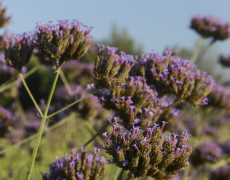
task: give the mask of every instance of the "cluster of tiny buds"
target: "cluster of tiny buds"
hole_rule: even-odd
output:
[[[104,157],[100,155],[100,149],[98,148],[94,148],[93,153],[94,154],[88,153],[82,146],[81,148],[81,152],[79,153],[77,152],[77,148],[73,148],[70,154],[65,154],[65,156],[61,159],[57,158],[57,159],[54,163],[50,164],[50,170],[49,174],[42,174],[44,180],[62,179],[66,179],[87,180],[99,180],[104,173],[105,167],[106,162]]]
[[[79,60],[88,50],[92,43],[92,37],[88,34],[90,34],[92,28],[84,25],[78,21],[74,19],[71,23],[66,20],[64,21],[59,21],[59,23],[53,26],[52,22],[48,22],[50,23],[44,25],[40,23],[38,23],[35,34],[36,38],[36,43],[40,53],[41,53],[46,57],[47,57],[57,65],[55,66],[59,66],[64,63],[63,62],[67,60],[74,59]]]
[[[115,89],[111,91],[105,91],[105,93],[101,94],[100,99],[102,104],[105,108],[112,109],[115,111],[116,116],[119,116],[123,120],[123,124],[127,129],[131,129],[131,123],[135,123],[139,126],[145,128],[149,120],[156,122],[161,113],[161,101],[157,97],[157,92],[151,89],[146,83],[145,79],[139,76],[134,76],[136,77],[131,76],[126,84],[123,83]]]
[[[4,45],[5,59],[8,65],[13,67],[18,70],[21,70],[22,66],[23,66],[27,63],[28,63],[33,52],[34,46],[35,46],[34,41],[35,41],[34,37],[35,36],[30,33],[22,33],[24,34],[20,34],[14,35],[16,34],[6,35],[4,38]]]
[[[230,67],[230,56],[220,55],[219,58],[219,62],[222,66],[226,67]]]
[[[190,103],[195,106],[200,105],[205,105],[207,101],[206,97],[211,91],[214,84],[214,81],[212,77],[207,75],[205,72],[202,72],[193,64],[188,60],[185,60],[180,57],[174,56],[173,57],[171,52],[165,52],[164,56],[159,56],[158,54],[154,53],[147,54],[142,56],[140,60],[142,66],[145,70],[145,74],[148,84],[155,86],[158,91],[159,95],[175,94],[177,98],[176,101],[180,102],[185,101]]]
[[[98,47],[98,53],[97,58],[95,63],[94,72],[95,76],[96,86],[104,88],[114,89],[118,86],[120,86],[120,84],[125,82],[129,76],[129,72],[136,62],[133,56],[131,55],[127,55],[123,52],[119,55],[116,54],[117,48],[115,47],[111,47],[99,44]]]
[[[224,40],[228,38],[229,38],[230,34],[229,27],[229,23],[224,23],[220,20],[210,16],[203,16],[203,17],[199,15],[200,16],[196,16],[192,17],[190,27],[193,29],[203,37],[206,38],[211,38],[214,40],[212,41],[220,40]]]
[[[161,126],[155,123],[151,126],[152,122],[149,121],[146,128],[142,130],[139,126],[135,126],[135,123],[132,123],[132,127],[129,131],[118,123],[119,119],[116,116],[109,120],[109,123],[113,126],[113,130],[112,135],[108,136],[106,131],[103,135],[105,138],[105,145],[104,149],[114,158],[109,163],[114,163],[118,166],[125,170],[129,170],[129,178],[133,178],[145,176],[149,176],[157,178],[164,178],[170,175],[175,174],[178,170],[182,168],[188,163],[188,159],[191,153],[192,148],[186,144],[189,136],[188,132],[184,132],[180,135],[169,132],[167,136],[162,133],[166,122],[163,121]]]

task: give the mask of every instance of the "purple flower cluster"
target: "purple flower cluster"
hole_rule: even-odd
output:
[[[210,93],[214,84],[213,78],[205,73],[196,68],[194,64],[192,64],[189,60],[185,60],[180,57],[172,56],[170,52],[166,52],[164,56],[160,56],[156,53],[152,53],[144,55],[140,60],[141,65],[141,69],[144,69],[144,74],[147,80],[147,83],[155,86],[157,90],[160,95],[171,94],[176,94],[176,102],[181,102],[186,101],[190,103],[195,106],[199,105],[203,105],[207,104],[207,100],[206,96]]]
[[[220,20],[210,16],[195,16],[191,19],[191,23],[190,27],[203,37],[205,38],[209,38],[209,37],[213,38],[213,41],[218,40],[224,40],[228,38],[229,38],[230,34],[229,27],[229,23],[224,23]]]
[[[22,34],[13,35],[15,34],[8,35],[4,37],[4,45],[5,59],[8,65],[13,67],[17,69],[17,70],[21,70],[22,66],[23,66],[28,62],[29,62],[31,56],[33,52],[34,46],[34,37],[32,34],[28,33],[24,33],[24,34],[20,35]]]
[[[98,45],[98,53],[95,64],[94,69],[95,79],[95,83],[97,87],[113,89],[116,89],[116,87],[120,86],[121,83],[125,83],[129,76],[129,72],[136,62],[133,56],[129,55],[127,55],[123,52],[119,55],[116,54],[117,48],[103,45]]]
[[[210,141],[211,142],[204,142],[204,143],[199,145],[192,154],[191,157],[191,161],[194,166],[196,166],[209,162],[214,163],[220,158],[223,156],[223,152],[221,148],[218,144],[215,143]]]
[[[226,67],[230,67],[230,56],[220,55],[219,58],[219,62],[222,66]]]
[[[143,128],[147,127],[148,121],[156,122],[161,113],[161,101],[157,96],[157,92],[151,89],[147,84],[145,79],[139,76],[134,76],[136,77],[131,76],[126,84],[124,82],[114,90],[105,91],[100,95],[100,99],[102,104],[105,108],[112,109],[115,111],[116,116],[119,116],[123,120],[123,124],[125,128],[129,129],[133,126],[130,124],[135,124]]]
[[[93,154],[89,153],[81,147],[81,152],[79,153],[77,152],[77,148],[73,148],[70,154],[65,154],[65,156],[61,159],[57,159],[54,163],[50,164],[50,170],[49,174],[42,174],[43,178],[43,180],[64,179],[69,180],[67,179],[82,180],[99,180],[104,173],[105,167],[106,162],[104,157],[100,155],[100,149],[98,148],[94,148],[94,150]]]
[[[65,61],[70,59],[74,59],[79,60],[88,50],[92,43],[92,37],[88,34],[90,34],[92,28],[90,28],[84,25],[78,21],[76,20],[71,21],[73,22],[63,21],[59,21],[58,25],[53,25],[51,22],[47,24],[44,25],[39,23],[37,26],[35,34],[36,38],[36,44],[38,48],[40,53],[42,53],[44,57],[48,57],[57,67],[61,65]]]
[[[113,132],[109,137],[106,132],[103,134],[105,138],[105,151],[113,156],[112,162],[118,166],[125,170],[129,170],[129,178],[134,178],[144,176],[149,176],[157,178],[164,178],[169,175],[175,174],[178,170],[184,167],[188,162],[189,155],[191,154],[192,148],[186,144],[189,135],[185,132],[180,135],[168,133],[168,136],[163,135],[162,133],[165,123],[160,127],[159,124],[154,124],[152,127],[150,122],[143,131],[139,126],[132,125],[134,126],[130,130],[126,130],[124,127],[120,126],[116,117],[114,117],[109,121],[113,127]]]
[[[219,108],[224,109],[229,109],[230,107],[230,91],[226,90],[221,86],[215,86],[212,91],[208,96],[208,105]]]

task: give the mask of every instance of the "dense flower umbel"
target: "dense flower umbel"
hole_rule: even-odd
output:
[[[212,91],[208,96],[208,105],[213,106],[219,108],[225,109],[229,109],[230,107],[230,91],[226,90],[221,86],[215,86]]]
[[[222,66],[226,67],[230,67],[230,56],[220,55],[219,58],[219,62]]]
[[[106,91],[102,93],[100,98],[102,105],[106,108],[115,110],[115,114],[120,117],[123,121],[123,126],[128,129],[132,128],[132,123],[133,123],[143,128],[147,127],[148,121],[156,122],[161,112],[161,102],[157,96],[157,92],[152,90],[146,83],[145,79],[139,76],[135,77],[131,76],[126,84],[123,83],[115,89],[110,91]]]
[[[154,84],[157,90],[160,95],[171,94],[176,94],[176,101],[179,102],[187,101],[188,102],[195,106],[200,105],[206,104],[207,102],[206,96],[210,93],[214,84],[214,80],[211,76],[207,76],[205,72],[202,72],[198,69],[189,60],[185,60],[180,57],[171,56],[171,52],[167,52],[164,56],[160,56],[156,53],[152,53],[144,55],[140,60],[140,62],[144,68],[144,74],[147,80],[147,84]]]
[[[134,57],[130,55],[126,55],[123,51],[120,55],[115,54],[117,50],[117,48],[103,45],[98,45],[98,53],[95,64],[94,69],[94,70],[96,85],[98,87],[113,89],[116,89],[116,87],[120,86],[121,83],[126,83],[124,82],[128,79],[130,70],[134,66],[135,62]]]
[[[164,136],[162,133],[165,123],[160,127],[157,123],[152,127],[149,126],[150,124],[142,131],[139,126],[133,126],[131,130],[127,130],[123,127],[118,124],[116,116],[110,120],[113,127],[113,131],[111,136],[107,136],[107,133],[102,134],[105,136],[105,150],[113,157],[112,162],[118,166],[125,170],[129,170],[129,177],[132,178],[144,176],[148,176],[155,177],[160,179],[165,177],[169,175],[175,174],[178,170],[182,168],[188,163],[188,159],[191,153],[192,148],[186,144],[189,135],[185,132],[180,135],[168,133],[168,136]]]
[[[2,2],[0,2],[0,27],[3,27],[9,24],[10,20],[10,17],[6,16],[6,8],[2,7]]]
[[[202,16],[195,16],[191,19],[191,23],[190,27],[203,37],[205,38],[209,38],[209,37],[213,38],[213,41],[218,40],[224,40],[228,38],[229,38],[230,34],[229,29],[229,23],[225,23],[221,22],[221,20],[208,16],[200,17]]]
[[[191,161],[194,166],[200,165],[207,162],[212,162],[212,163],[216,162],[219,158],[223,156],[223,153],[221,147],[217,144],[213,142],[206,142],[204,143],[199,145],[192,154],[191,157]]]
[[[13,67],[17,69],[17,70],[21,70],[22,66],[24,66],[30,59],[33,52],[34,46],[34,36],[29,33],[25,33],[21,35],[20,34],[16,35],[6,35],[4,38],[4,45],[5,59],[8,65]]]
[[[50,58],[57,67],[62,64],[63,64],[63,62],[70,59],[74,59],[79,60],[88,50],[92,43],[92,37],[89,35],[91,31],[91,28],[85,26],[77,20],[73,20],[71,23],[67,21],[60,21],[56,26],[51,23],[43,25],[44,24],[38,24],[37,27],[36,34],[35,32],[36,38],[36,44],[38,48],[40,53],[42,53],[45,57]]]
[[[64,179],[69,180],[99,180],[104,173],[105,167],[106,162],[104,157],[100,155],[100,149],[96,148],[94,148],[94,150],[93,154],[89,153],[88,154],[86,150],[84,150],[82,146],[80,153],[77,153],[77,148],[73,148],[71,152],[71,154],[65,154],[65,156],[61,159],[56,160],[54,163],[50,164],[50,170],[49,174],[42,174],[44,180]]]

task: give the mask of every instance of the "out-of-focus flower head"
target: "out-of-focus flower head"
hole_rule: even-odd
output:
[[[219,62],[222,66],[226,67],[230,67],[230,56],[220,55],[219,58]]]
[[[4,47],[5,59],[8,65],[20,71],[21,71],[21,68],[28,63],[30,59],[33,52],[34,46],[34,36],[30,33],[24,33],[22,34],[16,34],[18,35],[13,34],[9,35],[5,35],[4,40]]]
[[[77,152],[77,148],[73,148],[70,154],[65,154],[65,156],[60,159],[57,159],[54,163],[50,164],[50,169],[49,173],[43,174],[42,172],[43,180],[64,179],[86,180],[99,180],[102,176],[104,174],[105,166],[106,162],[104,157],[100,155],[100,149],[98,148],[94,148],[93,154],[91,153],[87,153],[87,151],[81,147],[81,152]]]
[[[209,175],[210,180],[229,180],[230,178],[230,164],[225,164],[227,165],[224,165],[218,168],[211,171],[210,176]]]
[[[210,141],[211,142],[204,142],[204,143],[199,145],[192,154],[191,157],[191,161],[194,166],[196,166],[209,162],[214,163],[220,158],[223,156],[223,152],[221,148],[218,144],[215,143]]]
[[[196,68],[197,67],[188,60],[185,60],[180,57],[174,56],[171,55],[171,52],[165,52],[165,56],[160,56],[156,53],[151,53],[143,55],[140,61],[141,65],[144,70],[143,74],[146,78],[149,85],[154,85],[158,91],[159,95],[172,94],[176,95],[176,102],[181,102],[185,101],[190,103],[195,106],[207,104],[207,100],[206,96],[210,93],[214,84],[213,78],[205,73]]]
[[[98,87],[104,88],[115,89],[127,80],[129,76],[129,72],[136,62],[133,56],[131,55],[127,55],[123,52],[119,55],[116,54],[117,48],[103,45],[98,44],[98,53],[94,68],[95,80],[96,81],[95,85]]]
[[[223,109],[229,109],[230,107],[230,91],[229,91],[225,89],[221,86],[215,86],[212,91],[208,96],[208,105],[211,106]]]
[[[129,178],[133,178],[145,176],[149,176],[161,179],[166,177],[169,175],[175,174],[178,170],[182,168],[188,163],[188,159],[192,151],[192,147],[186,144],[189,135],[185,132],[180,135],[168,133],[167,137],[161,133],[165,124],[163,121],[163,125],[155,124],[152,127],[148,126],[143,130],[138,126],[133,125],[132,129],[127,130],[118,123],[118,119],[114,117],[109,121],[113,127],[113,132],[109,137],[106,132],[103,134],[105,138],[105,151],[113,156],[112,162],[121,168],[129,171]]]
[[[70,22],[66,21],[59,21],[59,23],[55,25],[52,24],[52,22],[42,25],[44,24],[39,23],[36,28],[36,34],[35,32],[36,40],[36,46],[38,47],[39,51],[43,56],[48,58],[50,61],[54,62],[50,64],[55,64],[57,67],[63,64],[63,62],[72,59],[79,60],[88,50],[92,43],[92,38],[90,34],[92,28],[84,25],[77,20],[72,20],[74,21]]]
[[[6,16],[6,11],[7,9],[6,8],[2,6],[2,2],[0,2],[0,28],[7,26],[10,22],[10,17],[8,16]]]
[[[228,38],[229,38],[230,34],[229,27],[229,23],[225,23],[218,19],[210,16],[201,16],[200,15],[192,17],[190,27],[203,37],[206,38],[211,38],[214,40],[212,41],[219,40],[224,40]]]
[[[126,84],[124,82],[114,90],[107,90],[101,93],[99,96],[102,104],[105,108],[112,109],[115,111],[116,116],[118,116],[123,120],[123,124],[125,128],[129,129],[132,127],[132,123],[141,127],[141,128],[145,128],[149,121],[156,122],[161,113],[161,101],[157,96],[157,92],[153,90],[147,85],[146,81],[143,77],[137,76],[131,76]]]
[[[4,137],[8,131],[9,130],[8,128],[14,124],[16,120],[17,119],[13,116],[12,116],[10,111],[1,106],[0,107],[0,137]]]
[[[76,105],[67,110],[70,113],[72,111],[76,112],[82,116],[85,119],[92,120],[90,121],[97,119],[95,118],[101,116],[101,114],[106,115],[106,112],[102,107],[97,96],[91,94],[85,99],[81,101]],[[70,93],[67,91],[65,86],[64,86],[57,90],[57,91],[54,98],[56,99],[56,103],[55,108],[57,110],[68,105],[73,102],[81,98],[82,97],[86,96],[89,92],[83,88],[79,85],[72,85],[70,86],[72,91]]]

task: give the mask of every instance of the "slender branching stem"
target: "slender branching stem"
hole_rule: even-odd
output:
[[[10,81],[1,85],[0,88],[0,93],[1,93],[16,85],[18,82],[18,80],[13,80],[15,81]],[[36,67],[32,69],[24,75],[24,79],[25,79],[31,75],[35,72],[37,72],[35,71],[39,68],[37,67]]]
[[[37,153],[41,139],[44,128],[47,118],[48,112],[51,102],[55,89],[59,75],[60,75],[61,69],[62,66],[59,66],[57,70],[54,72],[56,73],[52,87],[49,95],[45,110],[39,130],[37,138],[34,149],[32,155],[32,159],[29,166],[28,179],[29,180],[31,179],[32,172],[35,161],[37,154]]]
[[[72,90],[69,83],[64,74],[62,70],[60,73],[60,77],[69,95],[70,94],[72,93]]]
[[[189,173],[190,169],[190,165],[186,165],[185,168],[183,176],[183,180],[187,180],[188,178]]]
[[[22,76],[24,75],[20,73],[19,75],[25,88],[27,92],[34,104],[40,116],[43,117],[43,114],[41,110],[33,96],[28,86],[27,87],[27,82],[26,84],[24,77]]]
[[[199,52],[204,41],[204,38],[201,37],[198,41],[196,45],[196,47],[192,55],[190,61],[191,59],[191,62],[195,64],[195,63],[197,59],[197,55],[198,57]]]
[[[50,118],[63,111],[73,106],[78,103],[92,94],[93,94],[99,91],[100,90],[96,90],[92,92],[91,92],[85,96],[77,100],[63,108],[47,116],[47,118]]]
[[[108,122],[100,129],[102,130],[98,130],[100,131],[96,134],[83,145],[85,147],[89,144],[98,136],[105,132],[105,131],[110,123]]]

